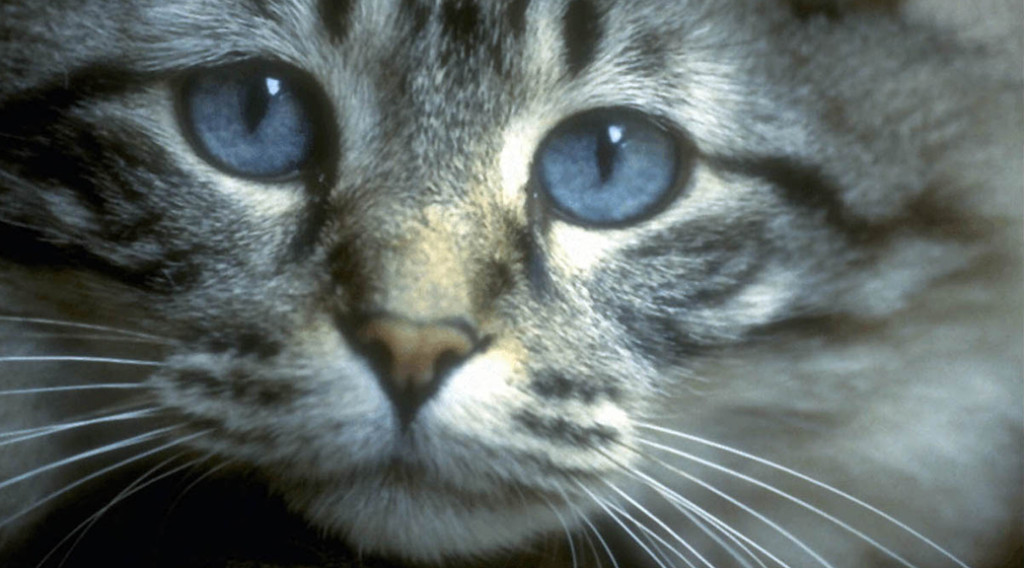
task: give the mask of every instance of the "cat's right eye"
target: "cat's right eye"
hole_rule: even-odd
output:
[[[198,153],[214,165],[234,175],[263,179],[277,179],[288,178],[303,170],[314,154],[319,136],[314,118],[316,103],[315,89],[294,69],[283,65],[267,63],[248,63],[201,70],[187,78],[180,91],[179,112],[183,128]]]

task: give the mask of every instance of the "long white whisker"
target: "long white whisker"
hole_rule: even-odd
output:
[[[142,474],[110,500],[107,505],[85,519],[53,546],[49,552],[37,563],[36,568],[41,568],[51,556],[57,552],[64,544],[77,533],[81,532],[71,545],[59,564],[58,568],[62,567],[86,534],[110,507],[121,497],[130,491],[153,473],[161,469],[168,464],[178,459],[184,453],[178,453],[153,467]]]
[[[616,515],[610,507],[611,505],[600,498],[581,483],[576,483],[580,488],[589,495],[594,502],[621,528],[639,545],[644,552],[662,568],[668,568],[654,552]]]
[[[663,539],[655,539],[651,530],[647,530],[640,533],[641,538],[647,543],[661,561],[670,566],[675,566],[675,562],[670,558],[669,553],[664,549],[670,548]],[[684,558],[683,560],[687,563],[688,568],[696,568]],[[670,550],[674,555],[679,556],[678,551]]]
[[[179,425],[159,429],[130,438],[125,440],[110,444],[63,459],[0,482],[0,490],[48,471],[98,455],[145,442],[181,427]]]
[[[0,358],[0,363],[48,362],[75,362],[125,365],[136,366],[159,367],[165,365],[162,362],[130,359],[97,357],[79,356],[6,356]]]
[[[624,492],[614,485],[608,484],[611,488],[652,519],[684,546],[705,565],[712,568],[710,563],[696,550],[687,542],[680,537],[677,532],[668,527],[658,518]],[[724,549],[734,558],[738,559],[743,566],[750,566],[735,551],[732,547],[723,542],[721,538],[699,521],[687,509],[669,499],[669,503],[706,534],[716,543]],[[638,472],[634,472],[616,459],[609,455],[604,454],[606,458],[613,462],[629,475],[647,483],[650,487],[652,482],[644,480],[644,476]],[[740,542],[736,543],[749,555],[754,556]],[[694,504],[684,499],[682,500],[690,503],[694,509],[701,510]],[[735,543],[735,538],[726,533]]]
[[[177,445],[185,443],[210,432],[210,430],[206,430],[177,439],[114,464],[106,467],[66,485],[62,488],[33,503],[21,511],[10,516],[0,521],[0,529],[50,501],[73,490],[78,487],[92,480],[108,474],[113,471],[129,464],[159,453]]]
[[[583,522],[593,533],[598,540],[607,555],[613,566],[613,568],[620,568],[616,558],[611,549],[597,528],[589,519],[586,514],[577,507],[570,505],[576,512],[579,517]]]
[[[687,542],[683,539],[673,530],[669,527],[659,518],[619,488],[609,482],[605,481],[605,484],[650,519],[672,536],[672,538],[681,544],[702,563],[710,568],[715,568]]]
[[[106,383],[101,384],[77,385],[27,389],[19,389],[0,391],[0,396],[6,396],[57,393],[100,390],[139,390],[152,388],[147,385],[142,383]]]
[[[0,434],[0,438],[10,438],[0,441],[0,447],[86,426],[143,418],[153,415],[157,410],[152,408],[143,410],[112,415],[99,418],[28,429]]]
[[[655,554],[667,563],[674,567],[675,563],[666,556],[661,553],[662,548],[666,549],[685,563],[688,568],[697,568],[685,555],[653,530],[638,519],[629,513],[623,508],[611,502],[606,502],[607,506],[630,522],[641,531],[645,538],[646,542],[650,543],[656,547]]]
[[[655,490],[684,514],[689,511],[712,524],[749,553],[749,550],[741,543],[745,543],[767,557],[778,565],[789,568],[789,565],[777,557],[754,540],[729,525],[670,488],[650,477],[639,472],[629,472],[635,477],[646,483],[650,487]],[[758,563],[762,566],[765,565],[757,559]]]
[[[649,424],[637,423],[637,426],[666,434],[690,441],[750,460],[787,474],[827,491],[869,511],[918,539],[962,568],[971,568],[967,564],[945,549],[913,528],[874,506],[852,495],[826,483],[805,474],[772,461],[726,445],[681,432]]]
[[[209,468],[201,475],[184,488],[167,509],[167,514],[168,518],[173,513],[180,503],[183,498],[194,488],[199,485],[202,481],[215,474],[222,469],[228,466],[232,462],[226,461],[216,466]],[[211,452],[206,454],[203,459],[209,459],[215,455]]]
[[[600,552],[598,551],[593,539],[591,537],[590,532],[586,530],[582,530],[581,533],[588,546],[589,549],[595,560],[597,564],[597,568],[603,568],[603,564],[600,557]],[[577,515],[579,514],[578,511],[574,510],[572,511]]]
[[[776,522],[714,486],[679,468],[658,459],[648,457],[649,460],[654,461],[663,467],[689,480],[741,509],[768,526],[801,549],[824,567],[829,568],[834,568],[833,566],[805,543]]]
[[[909,568],[917,568],[914,564],[905,559],[898,554],[847,523],[824,511],[786,492],[752,477],[682,451],[651,441],[640,439],[640,443],[665,451],[669,453],[695,462],[737,478],[784,498],[844,529],[863,541],[875,547],[898,562]]]
[[[107,326],[102,325],[63,321],[45,318],[41,318],[0,315],[0,321],[29,324],[50,325],[71,328],[92,330],[110,332],[122,335],[131,336],[170,344],[174,343],[169,339],[150,334]]]
[[[601,452],[604,457],[620,468],[622,472],[640,481],[659,492],[673,507],[704,532],[716,543],[745,566],[750,566],[737,553],[716,534],[705,526],[702,522],[693,516],[692,511],[698,515],[710,517],[709,522],[759,564],[762,568],[766,568],[763,562],[730,532],[736,531],[702,509],[694,503],[646,475],[627,466],[614,457],[605,452]],[[674,531],[664,525],[659,519],[655,518],[634,500],[614,486],[610,486],[616,491],[663,526],[667,532],[678,538]],[[710,564],[684,540],[683,544],[706,565]],[[646,459],[651,459],[633,447],[623,446]],[[665,492],[675,496],[679,502],[667,498]],[[728,531],[721,527],[726,526]]]
[[[105,513],[118,504],[148,487],[168,477],[195,465],[209,458],[209,456],[194,459],[143,482],[148,477],[169,463],[179,458],[184,452],[169,458],[146,472],[126,487],[106,505],[77,526],[63,539],[58,543],[50,553],[40,561],[36,568],[40,568],[51,555],[69,538],[77,532],[82,531],[65,555],[60,564],[62,566],[81,540],[85,537],[86,533],[96,524]]]
[[[170,341],[151,338],[124,336],[80,333],[49,333],[40,332],[36,333],[0,333],[0,339],[12,338],[21,339],[77,340],[81,340],[141,344],[172,345]]]
[[[674,502],[668,501],[670,505],[686,518],[689,522],[702,532],[744,568],[753,568],[747,558],[751,558],[762,568],[768,568],[755,554],[733,535],[723,531],[713,524]],[[739,547],[746,557],[736,550],[733,545]]]
[[[579,568],[578,559],[575,545],[569,527],[564,518],[550,500],[542,494],[538,493],[536,494],[546,503],[548,507],[555,515],[563,529],[570,548],[570,552],[572,561],[572,568]]]

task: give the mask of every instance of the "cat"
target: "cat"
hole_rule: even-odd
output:
[[[5,566],[320,566],[377,565],[670,566],[1001,567],[1020,560],[1024,455],[1022,392],[1021,6],[1011,2],[966,3],[886,0],[148,0],[6,1],[0,7],[0,561]],[[342,551],[330,558],[246,553],[294,534]],[[176,501],[195,494],[188,522],[207,527],[168,546],[156,544]],[[241,550],[204,556],[198,539],[222,540],[237,523]],[[153,515],[146,521],[126,513],[135,502]]]

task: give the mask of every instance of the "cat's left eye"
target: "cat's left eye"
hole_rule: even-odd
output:
[[[666,207],[685,185],[694,161],[694,149],[689,141],[664,127],[653,118],[634,110],[621,108],[608,108],[589,111],[570,117],[555,127],[545,138],[534,157],[533,179],[545,201],[557,215],[573,223],[599,227],[611,227],[635,223],[652,216]]]
[[[248,63],[198,71],[185,81],[180,92],[179,106],[183,128],[199,154],[216,166],[232,174],[244,177],[267,179],[287,178],[301,171],[313,156],[318,137],[315,115],[317,104],[314,90],[298,71],[284,65]]]

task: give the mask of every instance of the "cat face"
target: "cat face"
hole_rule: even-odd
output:
[[[250,244],[232,243],[215,262],[218,266],[247,257],[228,285],[247,293],[225,295],[200,275],[188,304],[216,305],[218,314],[190,347],[153,378],[165,405],[212,432],[198,444],[258,465],[315,523],[341,532],[368,548],[415,557],[488,551],[558,525],[552,504],[593,489],[594,481],[618,477],[636,459],[629,418],[650,410],[656,391],[680,379],[682,338],[729,335],[752,322],[720,317],[715,330],[699,324],[698,295],[717,305],[746,301],[738,276],[754,270],[744,244],[721,246],[728,232],[716,227],[680,247],[691,253],[667,252],[652,242],[673,240],[696,223],[715,225],[713,197],[726,186],[713,171],[697,170],[697,150],[681,122],[683,96],[667,91],[644,107],[614,84],[583,77],[619,74],[639,53],[600,62],[601,52],[627,33],[589,2],[566,6],[519,6],[520,15],[493,6],[449,5],[423,12],[424,22],[394,6],[361,16],[386,19],[397,37],[416,37],[420,56],[399,61],[394,47],[366,49],[370,27],[353,14],[332,43],[316,47],[326,60],[309,71],[256,61],[204,69],[182,77],[178,117],[207,177],[190,185],[216,195],[239,177],[271,178],[247,183],[238,196],[247,211],[229,221]],[[244,153],[223,133],[243,124],[248,98],[276,86]],[[289,182],[261,170],[294,134],[301,163]],[[557,22],[558,49],[539,51],[535,45],[544,21]],[[682,29],[651,30],[651,50]],[[217,350],[202,342],[233,328],[243,335],[219,338]],[[647,77],[645,89],[655,95],[665,77]],[[685,305],[691,306],[695,325],[683,325]],[[272,147],[257,140],[276,132]],[[574,83],[587,97],[568,95]],[[272,210],[253,216],[262,201]],[[520,30],[502,19],[522,19]]]
[[[3,152],[0,253],[15,265],[77,274],[75,288],[37,277],[40,297],[74,302],[174,341],[146,381],[157,409],[190,446],[253,470],[313,524],[370,551],[418,560],[481,554],[509,547],[592,511],[618,487],[643,482],[633,471],[645,460],[638,425],[669,413],[695,413],[702,399],[687,396],[700,361],[798,319],[887,316],[925,283],[963,265],[976,248],[975,234],[931,221],[948,213],[925,199],[932,179],[920,172],[956,133],[918,138],[912,130],[874,134],[878,123],[938,123],[954,111],[916,109],[916,97],[943,83],[945,74],[907,83],[881,107],[874,90],[898,85],[884,69],[827,70],[838,61],[888,58],[905,70],[932,73],[929,38],[871,45],[890,25],[866,29],[785,3],[544,1],[486,2],[294,2],[126,2],[108,19],[97,4],[71,14],[28,6],[10,7],[16,19],[56,18],[62,37],[16,39],[0,129],[21,142]],[[47,67],[18,64],[42,44],[56,51]],[[857,6],[851,19],[886,11]]]

